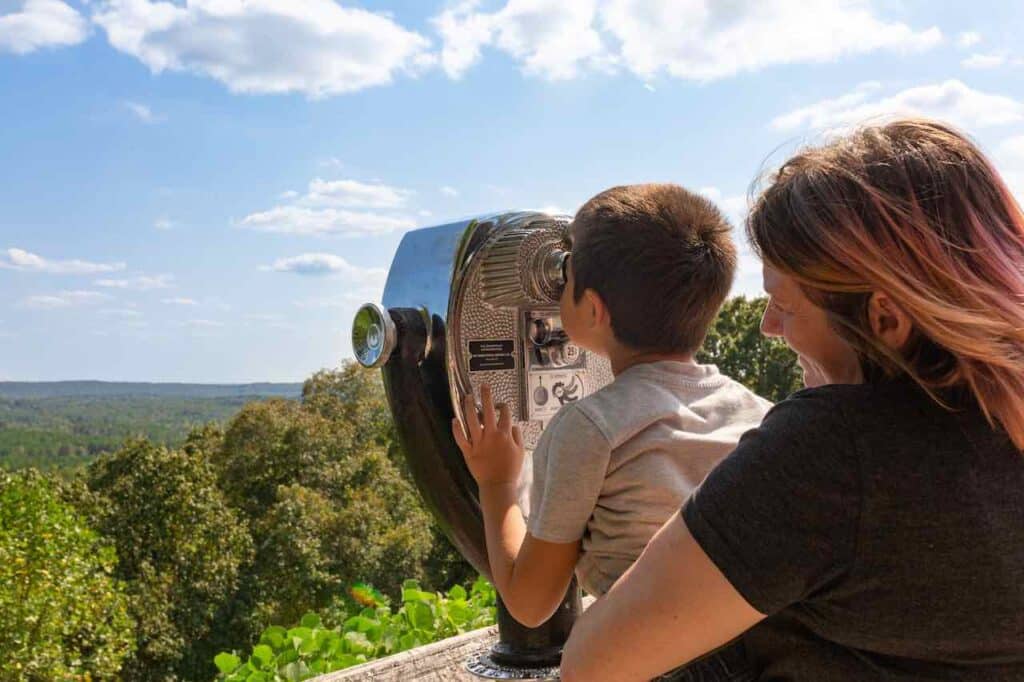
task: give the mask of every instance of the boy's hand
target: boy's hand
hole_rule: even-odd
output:
[[[457,419],[453,419],[453,434],[471,473],[480,486],[500,484],[518,484],[524,456],[522,437],[519,427],[513,424],[508,404],[500,404],[495,411],[490,385],[483,385],[480,390],[481,400],[481,411],[478,415],[473,395],[469,394],[464,398],[463,407],[468,433],[464,432]]]

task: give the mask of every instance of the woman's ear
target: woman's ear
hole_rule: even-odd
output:
[[[885,292],[875,291],[869,300],[868,315],[872,330],[875,336],[891,349],[896,350],[902,349],[910,337],[913,327],[911,317]]]

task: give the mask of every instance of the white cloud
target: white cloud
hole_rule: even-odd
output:
[[[126,266],[124,262],[108,263],[98,263],[75,259],[71,260],[51,260],[30,252],[17,248],[9,248],[4,252],[0,252],[0,269],[9,269],[27,272],[35,272],[55,274],[68,274],[73,275],[107,273],[123,270]]]
[[[476,1],[460,3],[432,19],[442,39],[441,65],[449,76],[456,79],[481,58],[482,47],[494,47],[511,55],[522,63],[525,72],[553,79],[572,78],[584,67],[607,69],[622,66],[646,80],[660,72],[690,80],[712,80],[780,64],[828,62],[845,56],[887,50],[904,53],[926,50],[943,40],[939,28],[915,29],[906,24],[881,18],[869,0],[734,0],[727,2],[704,0],[509,0],[498,12],[481,12]]]
[[[280,194],[278,198],[284,200],[290,200],[298,197],[299,193],[294,190],[286,190]]]
[[[1003,141],[997,148],[994,155],[999,170],[1010,188],[1015,194],[1019,202],[1024,206],[1024,135],[1019,135]]]
[[[775,129],[787,131],[807,127],[817,130],[842,130],[870,120],[898,116],[925,116],[940,119],[971,130],[1017,122],[1024,119],[1024,103],[1003,95],[991,94],[972,89],[958,80],[949,80],[942,83],[915,87],[882,98],[874,97],[881,86],[876,83],[863,84],[852,92],[834,99],[824,100],[777,117],[770,123]]]
[[[219,321],[206,319],[190,319],[185,322],[183,326],[199,329],[213,329],[225,327],[224,323]]]
[[[961,65],[965,68],[972,69],[987,69],[996,68],[1007,63],[1008,59],[1006,55],[1002,54],[988,54],[976,53],[961,61]]]
[[[390,83],[398,72],[417,72],[431,63],[428,39],[401,26],[386,15],[343,6],[332,0],[186,0],[180,3],[144,0],[105,0],[92,17],[106,31],[111,46],[140,60],[153,72],[184,71],[205,75],[224,83],[232,92],[258,94],[300,92],[316,99]]]
[[[142,313],[137,310],[129,308],[114,308],[110,309],[101,309],[99,313],[106,316],[130,319],[134,319],[142,317]]]
[[[410,193],[405,190],[378,183],[365,183],[348,179],[329,181],[316,178],[310,182],[307,193],[303,199],[303,203],[319,206],[332,206],[350,208],[394,208],[402,206],[406,201]]]
[[[140,276],[124,279],[103,279],[95,281],[95,285],[102,287],[140,291],[169,288],[172,284],[173,276],[164,274],[166,275],[148,276]]]
[[[999,147],[1000,152],[1023,163],[1024,163],[1024,135],[1020,135],[1005,140]]]
[[[903,53],[922,51],[939,43],[943,36],[937,27],[917,31],[905,24],[880,18],[868,0],[811,0],[800,2],[789,0],[737,0],[730,2],[659,0],[609,0],[602,10],[602,25],[620,42],[622,60],[630,70],[645,78],[662,70],[675,77],[700,80],[713,80],[778,64],[829,62],[844,56],[887,50]]]
[[[18,9],[12,12],[0,14],[0,52],[8,51],[17,54],[26,54],[43,48],[75,45],[84,41],[88,35],[88,25],[84,18],[71,6],[59,0],[24,0]]]
[[[493,13],[477,12],[478,2],[464,2],[443,12],[432,21],[443,39],[441,65],[450,78],[460,78],[480,57],[481,47],[492,45],[521,61],[525,73],[555,80],[576,77],[581,65],[600,65],[605,59],[605,50],[600,36],[594,25],[597,8],[597,0],[509,0],[503,8]]]
[[[161,299],[161,303],[169,305],[175,305],[194,306],[198,305],[198,302],[191,298],[179,297],[173,297],[171,298],[167,298]]]
[[[339,276],[351,281],[362,283],[383,284],[387,273],[384,268],[368,268],[352,265],[343,258],[334,254],[324,253],[308,253],[293,257],[279,259],[270,266],[265,266],[261,269],[279,272],[288,272],[303,275],[321,276],[332,275]]]
[[[982,38],[979,33],[972,31],[968,31],[959,34],[957,38],[957,46],[963,49],[966,49],[976,45],[981,42]]]
[[[395,209],[404,206],[412,192],[377,182],[368,183],[347,179],[328,181],[316,177],[309,184],[307,193],[291,204],[276,206],[266,211],[252,213],[241,220],[238,226],[258,231],[302,235],[326,235],[353,236],[381,234],[410,229],[415,226],[415,221],[406,216],[368,211],[353,211],[349,208],[380,209]]]
[[[415,221],[406,217],[395,217],[368,212],[358,212],[334,209],[316,209],[297,206],[278,206],[266,211],[253,213],[245,217],[238,225],[243,228],[263,232],[299,235],[361,236],[383,234],[415,228]]]
[[[23,306],[35,309],[53,309],[96,304],[108,300],[109,296],[100,292],[85,290],[69,290],[54,294],[29,296],[22,301]]]
[[[459,194],[458,190],[453,187],[447,185],[440,187],[440,192],[446,196],[453,197],[457,197]]]
[[[153,225],[155,229],[163,231],[170,230],[176,226],[175,222],[166,217],[161,217],[155,220]]]
[[[138,102],[130,101],[125,101],[124,104],[127,109],[140,121],[147,124],[153,124],[161,122],[165,120],[163,116],[159,116],[155,114],[150,106]]]
[[[741,194],[733,195],[725,195],[716,187],[703,187],[698,190],[698,193],[706,197],[716,204],[720,209],[732,223],[734,227],[738,227],[742,225],[748,210],[748,200],[746,196]]]

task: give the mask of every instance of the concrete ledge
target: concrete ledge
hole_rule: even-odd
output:
[[[313,678],[314,682],[347,682],[367,680],[393,682],[480,682],[479,678],[466,671],[465,664],[471,655],[488,648],[497,640],[497,626],[491,626],[409,650],[357,666]]]

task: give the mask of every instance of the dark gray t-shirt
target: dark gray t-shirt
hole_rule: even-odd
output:
[[[686,524],[706,553],[750,604],[769,617],[744,636],[763,680],[826,681],[915,680],[1024,680],[1024,456],[1001,431],[993,430],[975,406],[948,413],[908,380],[874,385],[838,385],[800,391],[774,408],[709,475],[682,508]]]

